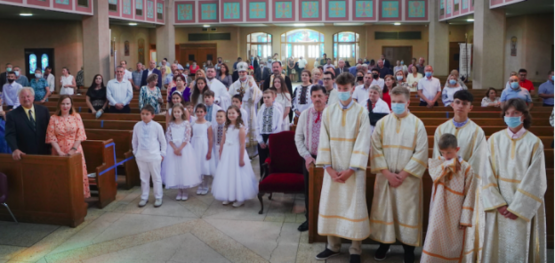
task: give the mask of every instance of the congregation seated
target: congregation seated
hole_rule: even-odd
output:
[[[93,82],[87,91],[86,96],[86,102],[89,109],[88,111],[93,114],[97,114],[97,117],[106,111],[108,105],[107,94],[106,96],[107,90],[104,85],[103,76],[100,74],[96,74],[93,79]]]
[[[499,99],[500,99],[497,95],[497,90],[492,87],[491,87],[487,90],[486,95],[482,100],[481,105],[483,107],[500,107],[500,103]]]
[[[86,136],[83,122],[80,115],[75,110],[73,106],[73,99],[68,95],[63,95],[59,98],[56,113],[50,117],[46,133],[46,143],[50,144],[52,149],[51,154],[57,156],[69,156],[77,153],[81,153],[83,170],[83,185],[84,197],[86,198],[90,197],[89,181],[87,175],[87,171],[84,153],[81,144],[82,141],[86,140]]]
[[[161,110],[164,100],[162,96],[160,88],[158,87],[159,75],[155,73],[151,73],[147,78],[147,85],[141,87],[139,98],[139,109],[142,109],[145,105],[149,105],[153,106],[155,113],[153,114],[160,114]]]

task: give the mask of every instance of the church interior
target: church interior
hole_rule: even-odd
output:
[[[537,91],[541,84],[552,79],[554,64],[554,0],[198,0],[0,0],[0,26],[3,37],[0,43],[0,73],[17,66],[29,80],[34,79],[36,70],[50,68],[58,83],[64,69],[74,76],[80,71],[82,79],[73,98],[74,107],[82,117],[87,139],[82,142],[88,173],[100,174],[91,183],[92,198],[84,198],[81,193],[81,157],[27,157],[15,162],[10,154],[0,154],[0,173],[7,174],[7,181],[0,181],[0,262],[250,262],[294,263],[317,262],[314,256],[326,248],[326,238],[317,233],[318,213],[324,170],[320,167],[310,168],[309,213],[305,219],[305,195],[300,191],[267,193],[260,199],[247,200],[240,208],[224,206],[211,195],[190,195],[187,201],[174,201],[177,189],[164,189],[164,205],[158,208],[152,195],[147,206],[136,207],[142,195],[139,171],[133,158],[132,143],[134,124],[141,120],[136,91],[130,103],[131,114],[105,114],[99,118],[87,112],[88,104],[84,96],[97,74],[102,74],[105,83],[114,78],[121,61],[125,61],[127,70],[134,73],[139,63],[146,66],[153,60],[157,66],[176,64],[187,69],[195,64],[202,69],[215,64],[220,57],[230,71],[238,71],[236,62],[240,59],[252,67],[272,68],[271,61],[278,60],[291,79],[293,90],[302,84],[297,70],[287,71],[287,63],[304,57],[307,71],[317,69],[325,55],[336,68],[342,61],[353,67],[360,63],[373,65],[384,57],[394,67],[408,66],[423,59],[444,86],[453,70],[457,70],[475,99],[470,118],[482,127],[487,137],[506,127],[499,108],[481,108],[480,101],[490,86],[500,95],[514,72],[524,69]],[[548,122],[554,107],[542,107],[543,99],[536,92],[531,94],[533,103],[531,132],[540,138],[544,146],[547,189],[544,197],[546,208],[547,262],[553,262],[554,219],[553,126]],[[440,105],[431,109],[419,105],[418,94],[412,91],[409,111],[423,120],[428,137],[431,159],[435,129],[454,115],[452,109]],[[378,246],[374,240],[368,239],[362,241],[362,262],[376,262],[373,256]],[[403,248],[398,241],[391,249],[385,262],[403,262]],[[55,115],[60,97],[58,86],[43,105]],[[368,167],[366,179],[367,203],[371,205],[375,176]],[[324,262],[349,262],[349,241],[342,243],[342,254]],[[424,178],[424,204],[429,203],[433,183],[426,171]],[[256,179],[261,180],[259,156],[251,160]],[[165,126],[167,116],[157,115],[153,119]],[[309,230],[301,233],[297,227],[308,220]],[[415,252],[418,263],[423,248],[417,246]],[[165,99],[169,91],[162,87],[161,94]]]

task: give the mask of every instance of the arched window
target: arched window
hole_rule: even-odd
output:
[[[354,32],[349,32],[341,32],[334,34],[333,38],[334,44],[334,58],[341,58],[347,60],[355,61],[359,56],[359,34]]]
[[[272,35],[267,33],[261,32],[253,33],[247,35],[247,54],[249,58],[252,56],[259,56],[262,58],[269,58],[272,54]]]
[[[314,59],[321,57],[324,52],[324,34],[314,30],[308,29],[295,29],[282,34],[281,37],[281,53],[282,58],[287,57],[287,58],[292,56],[298,58],[302,56],[307,60]]]
[[[29,72],[30,74],[34,74],[36,69],[37,69],[37,56],[33,53],[29,55],[29,61],[28,59],[29,65]]]
[[[47,54],[42,54],[41,59],[41,65],[43,72],[49,65],[49,58]]]

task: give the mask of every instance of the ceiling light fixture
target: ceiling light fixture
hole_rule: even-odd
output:
[[[202,26],[205,28],[209,28],[211,26],[206,24]]]
[[[293,24],[293,26],[298,27],[305,27],[306,25],[307,24],[297,23],[295,24]]]
[[[135,26],[138,24],[133,22],[128,24],[131,26]]]
[[[402,24],[399,22],[394,23],[395,26],[400,26]]]
[[[34,15],[31,13],[20,13],[20,16],[29,17]]]
[[[474,19],[472,18],[465,20],[468,22],[474,22]]]

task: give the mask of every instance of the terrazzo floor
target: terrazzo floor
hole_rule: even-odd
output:
[[[205,262],[209,263],[230,262],[253,263],[257,262],[294,263],[316,262],[314,256],[325,248],[325,243],[308,244],[308,232],[298,233],[297,228],[304,220],[304,197],[299,195],[274,194],[272,200],[268,200],[267,196],[263,199],[265,209],[262,215],[257,214],[260,207],[257,199],[246,202],[244,206],[239,208],[224,206],[210,195],[198,196],[191,190],[187,201],[175,201],[176,190],[164,190],[164,205],[154,209],[152,193],[148,205],[142,208],[137,207],[140,197],[140,187],[135,187],[129,190],[118,190],[117,200],[103,209],[89,208],[85,222],[75,228],[59,226],[0,221],[0,263],[9,262],[103,262],[129,262],[138,263],[147,262],[188,263]],[[378,245],[363,245],[362,262],[375,262],[372,257]],[[402,262],[402,247],[394,245],[386,262]],[[348,262],[348,243],[342,246],[342,254],[325,262]],[[258,177],[258,161],[256,157],[252,162]],[[553,250],[548,251],[549,262],[553,262]],[[418,258],[422,249],[417,249]]]

